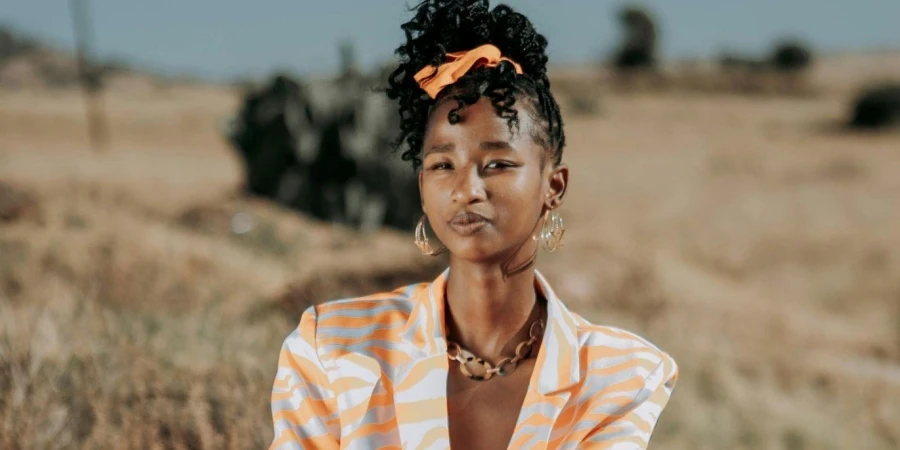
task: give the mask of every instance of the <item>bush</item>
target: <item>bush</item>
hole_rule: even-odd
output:
[[[900,83],[894,84],[877,85],[862,92],[854,101],[851,119],[849,125],[855,128],[864,128],[868,129],[881,128],[900,124]]]

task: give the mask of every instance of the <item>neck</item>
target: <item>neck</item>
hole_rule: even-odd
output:
[[[450,258],[450,273],[446,287],[447,304],[445,314],[450,339],[478,356],[493,362],[511,355],[519,341],[527,339],[531,324],[542,317],[540,308],[536,308],[537,295],[534,287],[535,275],[533,267],[506,278],[500,265],[484,265]]]

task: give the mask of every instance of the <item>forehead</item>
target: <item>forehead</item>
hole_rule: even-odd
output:
[[[458,108],[458,102],[451,98],[441,101],[432,109],[427,122],[424,139],[426,146],[443,143],[441,141],[471,140],[484,141],[506,141],[513,147],[536,146],[531,136],[532,132],[533,120],[527,108],[523,108],[522,99],[517,99],[512,109],[517,112],[518,126],[509,127],[509,119],[498,115],[489,98],[483,97],[474,104],[466,106],[458,112],[460,119],[457,123],[451,124],[448,118],[449,113],[454,109]]]

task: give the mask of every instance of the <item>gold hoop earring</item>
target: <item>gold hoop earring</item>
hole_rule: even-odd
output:
[[[425,224],[427,217],[424,213],[418,223],[415,230],[415,244],[419,249],[423,255],[432,256],[436,256],[443,253],[447,250],[445,246],[438,250],[434,250],[430,244],[429,240],[426,233]]]
[[[547,210],[542,227],[540,235],[540,242],[543,249],[548,252],[553,252],[564,246],[563,245],[565,228],[562,217],[556,212],[551,210]]]

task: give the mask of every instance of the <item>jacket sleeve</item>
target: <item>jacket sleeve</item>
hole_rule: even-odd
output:
[[[271,396],[271,403],[274,431],[274,437],[269,450],[328,449],[338,449],[340,441],[340,426],[334,391],[319,355],[316,341],[317,313],[314,305],[302,314],[298,327],[285,339],[279,355],[278,366]]]
[[[662,361],[644,380],[643,385],[631,401],[623,405],[616,413],[611,415],[588,433],[577,448],[595,450],[643,450],[648,447],[651,435],[662,411],[667,404],[678,378],[679,371],[675,361],[668,355],[662,352]]]

